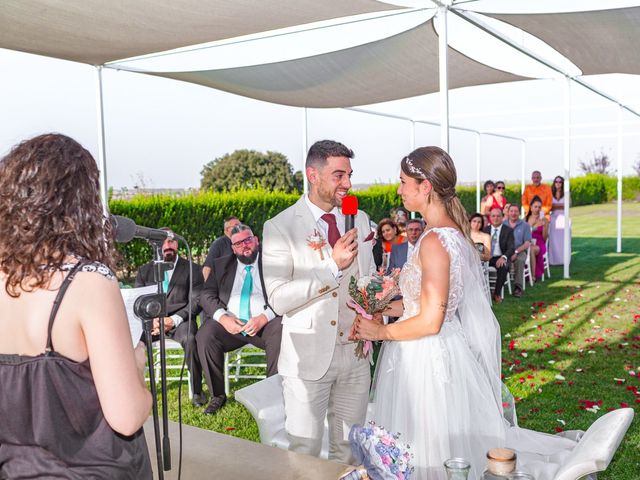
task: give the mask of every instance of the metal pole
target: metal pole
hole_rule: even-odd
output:
[[[415,121],[411,120],[410,121],[410,126],[411,124],[410,133],[410,151],[412,152],[416,147],[415,148],[416,140],[416,125]]]
[[[441,117],[440,136],[441,138],[440,145],[443,150],[449,152],[449,113],[448,90],[448,43],[447,16],[448,6],[441,6],[438,12],[438,16],[441,20],[441,28],[439,34],[439,83],[440,113]]]
[[[617,237],[616,252],[621,254],[622,250],[622,163],[623,149],[622,122],[623,110],[620,105],[618,108],[618,128],[617,151],[618,160],[617,165],[618,172],[617,173]]]
[[[305,106],[303,109],[302,150],[302,163],[303,185],[303,193],[306,194],[308,193],[308,182],[306,174],[306,158],[308,151],[308,116],[307,109]]]
[[[105,147],[104,111],[103,96],[102,71],[102,66],[96,66],[96,92],[97,114],[98,149],[98,162],[100,170],[100,193],[103,204],[103,211],[105,215],[109,215],[108,198],[107,173]]]
[[[567,77],[563,80],[564,88],[564,105],[565,109],[564,116],[564,174],[565,178],[564,187],[564,214],[565,218],[564,227],[563,258],[564,256],[563,271],[563,278],[567,279],[570,278],[570,264],[571,256],[570,233],[570,226],[571,222],[570,215],[570,159],[571,147],[570,143],[571,125],[571,113],[570,109],[571,105],[571,79]]]
[[[481,194],[480,185],[481,181],[480,176],[481,154],[481,136],[479,132],[475,132],[476,140],[476,212],[482,213],[480,204],[481,200]]]
[[[523,138],[522,142],[521,153],[521,199],[524,194],[525,189],[526,185],[526,142]],[[521,214],[524,215],[524,205],[521,205]]]

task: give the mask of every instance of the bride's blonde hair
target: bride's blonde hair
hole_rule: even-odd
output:
[[[470,224],[467,217],[467,213],[457,195],[455,188],[457,181],[457,174],[453,161],[446,151],[436,146],[419,147],[401,160],[402,171],[408,176],[415,179],[419,182],[426,179],[430,182],[433,188],[431,194],[441,201],[445,208],[447,213],[470,242],[471,236]]]

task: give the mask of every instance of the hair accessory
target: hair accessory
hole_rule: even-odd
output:
[[[426,173],[420,168],[414,165],[410,157],[406,156],[404,159],[404,161],[409,171],[415,175],[418,175],[420,178],[425,179],[427,178]]]

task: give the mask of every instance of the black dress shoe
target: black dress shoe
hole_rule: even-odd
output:
[[[216,413],[226,402],[226,395],[221,395],[219,396],[215,396],[213,397],[204,411],[204,415],[212,415]]]
[[[200,407],[204,406],[207,402],[207,399],[204,393],[194,393],[192,397],[191,401],[194,406],[196,407]]]
[[[522,289],[520,287],[516,286],[514,289],[513,296],[517,298],[518,298],[522,297],[523,293]]]

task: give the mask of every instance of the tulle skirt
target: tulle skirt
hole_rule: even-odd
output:
[[[471,462],[472,468],[469,479],[478,479],[486,465],[486,452],[491,448],[504,446],[507,425],[486,375],[467,344],[458,319],[453,320],[444,323],[439,334],[409,341],[388,342],[384,344],[378,363],[373,395],[375,404],[373,418],[376,423],[393,432],[399,432],[402,439],[410,444],[413,455],[412,464],[415,468],[414,478],[433,480],[446,479],[442,462],[453,457],[461,457]]]

